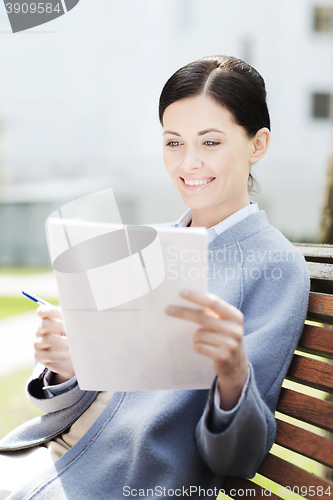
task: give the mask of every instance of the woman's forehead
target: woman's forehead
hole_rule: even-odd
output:
[[[244,133],[242,129],[235,121],[234,117],[230,111],[215,100],[205,95],[185,98],[174,102],[166,108],[163,117],[164,135],[168,134],[179,135],[186,133],[198,135],[203,135],[208,132],[224,134],[237,133]]]
[[[167,124],[177,123],[187,125],[195,128],[198,126],[202,129],[214,128],[221,129],[221,124],[229,124],[233,123],[231,112],[213,99],[205,95],[199,95],[201,96],[189,97],[174,102],[166,108],[163,117],[163,124],[165,129],[169,128]]]

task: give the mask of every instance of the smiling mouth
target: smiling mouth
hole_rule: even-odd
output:
[[[207,184],[211,182],[216,178],[214,177],[203,180],[187,180],[181,177],[180,178],[185,185],[190,186],[199,186]]]

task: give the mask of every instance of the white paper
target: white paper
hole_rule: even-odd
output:
[[[61,254],[53,263],[59,291],[59,296],[67,337],[76,375],[81,389],[107,391],[129,391],[171,389],[202,389],[210,387],[215,376],[212,360],[193,351],[192,336],[201,325],[194,322],[169,316],[164,311],[169,304],[195,308],[201,307],[179,296],[179,290],[190,289],[206,293],[208,288],[208,252],[206,228],[178,228],[155,227],[156,238],[148,231],[148,237],[155,239],[145,246],[145,232],[137,226],[138,235],[132,249],[128,237],[126,246],[124,236],[120,231],[125,226],[110,224],[110,234],[119,229],[121,251],[115,248],[98,250],[96,260],[100,263],[109,253],[119,257],[113,262],[82,270],[78,262],[82,254],[83,267],[92,267],[95,262],[83,254],[87,249],[73,245],[67,252],[73,251],[74,259],[67,261]],[[69,234],[76,234],[75,240],[87,243],[99,234],[105,235],[106,224],[82,221],[49,219],[47,223],[48,239],[51,255],[58,255],[52,249],[57,247],[60,227],[65,227]],[[128,235],[133,239],[134,226],[127,226]],[[126,248],[130,250],[130,256],[126,255]]]

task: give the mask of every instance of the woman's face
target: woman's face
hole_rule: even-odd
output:
[[[220,220],[249,204],[248,187],[248,178],[253,150],[253,139],[248,139],[244,128],[235,123],[231,113],[211,98],[204,95],[181,99],[168,106],[165,110],[163,117],[163,157],[165,166],[172,181],[180,193],[185,204],[192,209],[192,217],[195,210],[203,210],[207,220],[214,224],[214,217]],[[187,185],[186,181],[192,184],[196,181],[201,181],[202,185]]]

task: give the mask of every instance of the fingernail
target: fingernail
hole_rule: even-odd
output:
[[[183,290],[179,293],[183,296],[188,296],[190,292],[187,290]]]
[[[166,311],[167,313],[171,313],[171,314],[175,312],[175,308],[172,306],[168,306],[170,307],[167,307]]]

